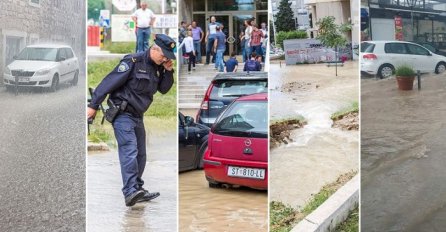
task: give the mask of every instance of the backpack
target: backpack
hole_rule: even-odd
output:
[[[261,71],[258,68],[258,66],[257,61],[253,60],[248,60],[246,63],[246,71]]]

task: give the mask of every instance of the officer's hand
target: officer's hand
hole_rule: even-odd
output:
[[[87,119],[91,119],[90,118],[94,119],[96,115],[96,110],[92,108],[88,107],[87,108]]]
[[[173,70],[173,61],[171,60],[169,60],[165,62],[164,61],[163,65],[166,70],[171,71]]]

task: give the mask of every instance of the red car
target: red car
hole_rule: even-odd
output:
[[[204,167],[205,175],[210,187],[218,187],[222,184],[227,184],[233,186],[245,186],[257,189],[268,189],[268,98],[267,93],[260,93],[241,97],[237,99],[227,107],[227,109],[218,117],[209,134],[208,143],[208,147],[204,156]]]

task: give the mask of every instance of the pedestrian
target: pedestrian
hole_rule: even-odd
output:
[[[133,13],[132,18],[135,23],[137,26],[137,52],[142,52],[147,50],[148,48],[148,42],[150,38],[151,33],[151,29],[153,25],[155,19],[155,15],[154,14],[151,10],[147,8],[148,6],[149,5],[145,2],[143,0],[140,4],[141,9],[138,9]]]
[[[204,33],[200,27],[198,26],[196,21],[193,21],[191,25],[191,28],[194,46],[196,57],[196,61],[197,63],[201,63],[201,44],[204,37]]]
[[[246,72],[255,71],[261,71],[261,65],[256,59],[257,55],[254,51],[251,55],[251,59],[246,62],[245,63],[243,71],[248,71]]]
[[[244,33],[242,30],[239,35],[240,47],[240,49],[242,53],[242,58],[243,64],[247,59],[245,47],[245,44]]]
[[[94,118],[99,107],[109,93],[108,103],[110,107],[107,111],[107,120],[112,122],[115,136],[117,141],[123,186],[122,190],[125,200],[126,206],[132,206],[138,202],[148,201],[157,197],[161,194],[157,192],[150,192],[142,187],[144,183],[142,177],[146,163],[146,132],[144,127],[143,116],[153,101],[153,95],[158,91],[165,95],[171,88],[173,84],[173,61],[175,57],[174,49],[176,44],[174,40],[166,35],[158,33],[155,37],[154,43],[147,51],[139,53],[127,55],[122,59],[117,67],[102,80],[95,90],[87,109],[87,118]]]
[[[217,32],[215,36],[214,45],[214,51],[216,55],[215,69],[219,71],[220,72],[224,72],[224,53],[226,49],[226,37],[224,33],[222,31],[220,26],[217,26],[216,28]]]
[[[252,23],[252,27],[251,40],[250,44],[252,53],[254,53],[254,51],[257,55],[262,56],[262,46],[261,41],[263,37],[263,35],[262,31],[258,28],[256,23]]]
[[[252,19],[248,19],[250,20],[245,20],[245,31],[244,35],[245,43],[245,51],[247,59],[249,59],[251,54],[251,49],[250,45],[251,41],[252,28],[251,23],[252,25]]]
[[[260,30],[262,31],[263,35],[261,42],[262,46],[262,61],[265,62],[265,58],[267,53],[268,37],[268,30],[267,26],[265,22],[262,22],[261,24],[261,28]]]
[[[221,25],[217,22],[215,16],[211,16],[210,21],[210,23],[208,24],[206,36],[205,40],[207,44],[206,45],[206,65],[208,65],[210,61],[210,56],[213,55],[212,62],[215,62],[215,54],[212,54],[213,50],[214,43],[216,32],[217,34],[216,27]]]
[[[187,26],[186,22],[182,21],[181,20],[180,26],[178,30],[179,34],[178,37],[180,45],[183,41],[185,37],[186,39],[187,33]],[[185,52],[184,46],[182,50],[182,55],[186,55],[186,50]]]
[[[236,53],[232,51],[231,56],[225,63],[225,72],[237,72],[238,64],[238,62],[236,58]]]
[[[193,66],[193,70],[195,70],[195,54],[194,41],[192,35],[192,31],[188,31],[187,34],[186,38],[184,38],[182,43],[177,47],[180,48],[184,48],[185,52],[185,54],[187,54],[189,58],[188,67],[188,72],[190,75],[191,71],[191,65]]]

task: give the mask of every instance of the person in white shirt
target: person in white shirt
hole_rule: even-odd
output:
[[[245,47],[246,59],[249,59],[251,55],[251,45],[250,47],[251,41],[251,35],[253,30],[252,25],[252,19],[247,19],[249,20],[245,20],[245,27],[246,25],[244,36]]]
[[[192,35],[192,31],[188,30],[187,32],[187,36],[183,39],[182,43],[178,46],[178,49],[181,49],[184,45],[186,53],[187,54],[189,58],[188,67],[188,72],[190,75],[191,71],[191,65],[193,66],[193,70],[195,70],[195,56],[194,41]]]
[[[142,52],[147,50],[148,48],[148,40],[150,39],[151,31],[155,18],[154,14],[151,10],[147,8],[148,4],[146,2],[142,1],[140,5],[141,7],[142,8],[138,9],[133,13],[132,18],[135,23],[137,27],[137,52]]]

